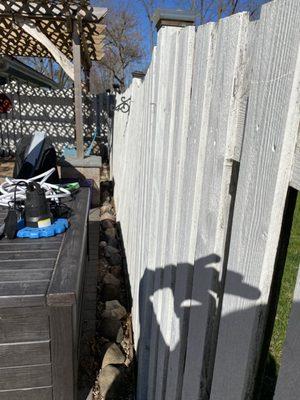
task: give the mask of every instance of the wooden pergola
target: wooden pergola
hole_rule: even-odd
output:
[[[77,155],[79,159],[84,157],[83,132],[82,89],[82,68],[89,72],[92,61],[100,61],[103,56],[103,44],[105,27],[102,21],[108,9],[90,6],[89,0],[49,0],[23,1],[9,1],[1,0],[0,7],[0,55],[30,57],[53,58],[74,82]]]

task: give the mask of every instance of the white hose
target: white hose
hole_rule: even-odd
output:
[[[72,193],[68,190],[58,185],[47,183],[47,181],[52,174],[55,170],[55,167],[44,173],[29,179],[20,179],[6,178],[4,183],[0,184],[0,205],[5,207],[9,207],[10,203],[13,203],[16,197],[16,201],[25,200],[26,196],[26,187],[20,185],[16,187],[19,182],[24,182],[29,183],[34,181],[38,183],[45,191],[46,199],[49,199],[58,201],[58,199],[69,197]]]

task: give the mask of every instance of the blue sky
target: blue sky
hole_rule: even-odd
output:
[[[125,7],[130,9],[137,17],[138,25],[138,29],[143,38],[143,46],[145,53],[145,61],[141,66],[137,65],[136,68],[144,69],[147,65],[151,57],[150,40],[150,28],[146,13],[141,0],[92,0],[91,3],[96,6],[105,6],[109,9],[111,7],[116,9]],[[167,8],[184,9],[189,8],[193,0],[153,0],[160,8]],[[249,7],[253,7],[253,5],[260,5],[271,0],[239,0],[238,11],[248,11]],[[210,4],[210,12],[208,16],[208,20],[216,20],[217,15],[216,11],[220,0],[207,0],[204,2]]]
[[[108,9],[113,6],[116,10],[121,7],[128,7],[137,17],[138,25],[138,29],[143,38],[144,42],[143,46],[145,50],[145,56],[149,61],[150,55],[150,28],[146,13],[141,1],[139,0],[107,0],[109,1],[101,0],[93,0],[91,3],[98,6],[106,6]],[[183,6],[177,6],[181,3],[188,3],[188,1],[172,0],[165,0],[161,1],[157,0],[157,4],[163,4],[163,8],[183,8]]]

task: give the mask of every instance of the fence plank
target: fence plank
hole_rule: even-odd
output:
[[[160,265],[160,255],[161,243],[163,239],[164,219],[166,210],[162,207],[166,193],[166,172],[169,149],[169,142],[174,116],[172,109],[172,104],[174,88],[174,77],[176,72],[177,35],[179,28],[165,28],[165,32],[169,34],[165,44],[169,50],[169,54],[173,54],[171,59],[170,55],[165,62],[165,56],[163,52],[161,54],[161,81],[159,91],[157,121],[157,136],[155,148],[154,182],[152,199],[153,205],[153,215],[154,219],[153,230],[153,236],[154,240],[151,240],[149,249],[150,253],[150,260],[145,273],[150,276],[146,279],[153,279],[153,294],[160,289],[161,272]],[[155,380],[156,379],[157,347],[158,336],[160,331],[159,323],[157,319],[160,312],[161,303],[157,296],[150,296],[146,301],[150,302],[152,320],[150,329],[151,331],[150,348],[156,350],[150,352],[149,364],[148,391],[147,399],[151,400],[155,398],[155,391],[156,387]],[[167,77],[173,77],[169,80]]]
[[[286,338],[283,349],[283,354],[281,366],[279,373],[275,395],[274,400],[279,400],[283,399],[288,400],[298,400],[300,391],[300,372],[299,368],[300,352],[300,339],[299,335],[300,327],[299,313],[300,305],[300,273],[299,271],[296,287],[295,289],[293,305],[288,326]]]
[[[175,182],[172,178],[172,168],[176,167],[176,163],[182,163],[185,153],[179,151],[175,162],[173,153],[174,143],[181,143],[184,151],[188,129],[190,98],[190,94],[192,83],[192,73],[195,33],[195,27],[190,27],[184,30],[179,29],[174,38],[176,46],[173,51],[172,70],[168,73],[173,79],[168,79],[169,85],[167,96],[168,100],[165,110],[167,110],[165,117],[163,153],[162,163],[158,174],[160,181],[158,216],[158,223],[156,236],[157,240],[155,256],[155,266],[153,296],[151,301],[154,312],[152,316],[152,330],[150,348],[157,349],[150,360],[150,375],[149,386],[151,393],[148,398],[158,400],[164,397],[164,387],[167,372],[165,366],[168,355],[168,339],[165,334],[170,338],[171,333],[170,324],[166,324],[166,313],[172,318],[173,307],[164,310],[166,295],[170,293],[170,287],[164,287],[162,281],[165,270],[170,268],[169,261],[166,257],[165,247],[170,243],[167,229],[168,221],[168,211],[173,207],[168,207],[170,202],[170,191]],[[182,65],[182,58],[187,62]]]
[[[218,322],[216,316],[216,311],[218,306],[219,284],[225,264],[225,243],[227,235],[227,226],[231,205],[231,194],[230,187],[234,172],[232,157],[241,153],[241,147],[243,132],[243,124],[236,123],[243,120],[239,113],[245,117],[245,106],[248,94],[245,82],[247,54],[246,50],[249,19],[247,14],[238,14],[231,18],[222,20],[219,24],[214,26],[211,34],[214,42],[214,61],[211,73],[213,77],[211,101],[207,110],[208,120],[206,127],[201,133],[206,139],[205,156],[203,160],[203,168],[204,172],[202,185],[199,189],[201,197],[197,242],[193,275],[193,286],[191,296],[192,302],[190,312],[189,328],[182,397],[187,400],[206,397],[210,387],[215,340],[215,333]],[[198,41],[205,41],[205,37],[199,36]]]
[[[150,96],[148,105],[149,109],[147,136],[147,160],[146,179],[144,183],[145,189],[145,207],[144,211],[145,219],[143,229],[141,256],[141,265],[143,269],[143,275],[148,266],[149,249],[148,246],[150,239],[150,235],[152,227],[152,190],[153,172],[155,160],[154,156],[156,135],[156,116],[158,89],[159,57],[159,49],[155,47],[153,61],[153,70],[150,83]],[[147,392],[147,386],[144,382],[148,382],[149,352],[150,341],[151,309],[148,300],[153,282],[144,280],[144,275],[139,282],[139,292],[136,300],[139,304],[139,318],[140,332],[138,344],[138,356],[140,368],[139,369],[139,376],[137,390],[137,397],[140,399],[146,398]]]
[[[201,185],[203,177],[203,164],[206,141],[206,136],[201,134],[206,127],[208,116],[207,112],[211,98],[212,84],[210,72],[211,64],[211,52],[213,39],[211,35],[212,31],[212,25],[207,25],[204,29],[203,35],[208,41],[199,42],[203,58],[208,61],[200,65],[199,70],[194,65],[194,77],[195,81],[192,92],[192,103],[190,115],[189,130],[186,145],[185,155],[182,166],[183,172],[178,189],[177,219],[174,243],[175,265],[165,270],[165,279],[171,281],[171,291],[169,299],[169,307],[174,310],[169,326],[171,334],[169,343],[170,351],[166,366],[167,370],[167,378],[165,384],[165,398],[180,399],[182,385],[184,361],[186,347],[189,309],[182,304],[190,299],[193,268],[199,211],[200,193],[198,189]],[[171,202],[170,207],[175,207]]]
[[[292,165],[292,155],[295,148],[299,119],[299,40],[300,4],[289,0],[284,2],[276,1],[263,6],[257,34],[255,53],[253,59],[252,75],[247,119],[233,223],[231,245],[229,254],[228,269],[235,273],[227,275],[211,396],[211,400],[223,398],[245,399],[251,397],[266,317],[266,306],[268,299],[285,201]],[[261,290],[260,298],[252,301],[247,294],[247,286]],[[237,296],[233,296],[236,286],[235,274],[241,275],[244,288]]]
[[[298,142],[296,146],[294,157],[294,161],[293,165],[291,181],[290,185],[299,191],[300,189],[300,143],[298,139]]]
[[[251,392],[265,321],[266,310],[287,187],[296,181],[292,168],[299,118],[296,67],[299,35],[296,27],[299,21],[299,6],[290,0],[277,0],[263,8],[261,20],[249,24],[247,14],[237,14],[218,23],[198,27],[196,53],[193,67],[189,66],[193,51],[192,28],[161,27],[152,63],[142,84],[134,80],[131,89],[132,101],[130,115],[117,115],[115,120],[114,167],[116,204],[123,234],[133,298],[133,318],[139,365],[137,399],[208,399],[212,381],[211,400],[222,398],[246,399]],[[297,168],[297,156],[293,168]]]

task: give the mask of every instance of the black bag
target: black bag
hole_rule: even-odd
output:
[[[31,143],[33,136],[24,136],[19,142],[17,147],[15,165],[13,175],[14,178],[19,179],[29,179],[33,177],[41,174],[51,169],[51,168],[55,168],[55,171],[48,180],[49,183],[58,183],[59,177],[57,167],[57,156],[56,151],[50,139],[46,137],[43,142],[39,157],[35,165],[30,164],[32,163],[27,162],[25,158],[29,147]]]

